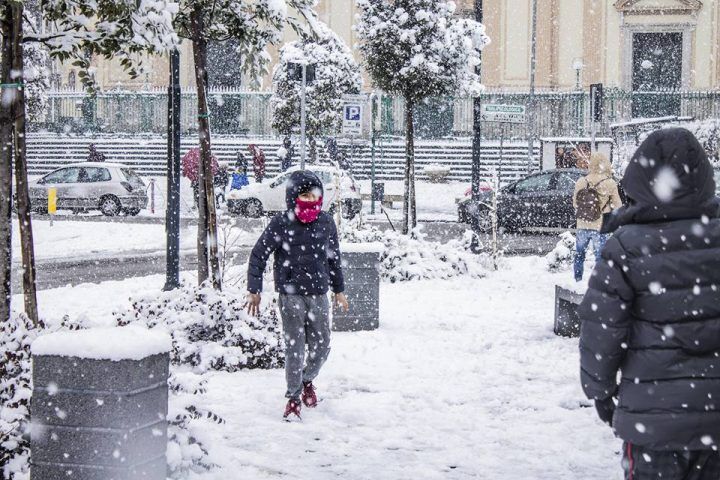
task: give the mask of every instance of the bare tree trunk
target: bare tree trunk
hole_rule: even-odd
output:
[[[12,202],[12,140],[13,120],[10,106],[17,91],[10,85],[14,83],[11,77],[12,46],[11,42],[12,16],[12,9],[9,2],[0,2],[0,37],[2,41],[2,47],[0,69],[0,82],[4,85],[0,90],[0,256],[0,322],[7,322],[10,318],[11,296],[12,229],[12,220],[11,216]]]
[[[22,257],[24,303],[26,316],[37,326],[38,322],[38,312],[36,290],[36,275],[32,226],[30,214],[30,200],[28,188],[26,152],[26,136],[25,97],[24,88],[18,88],[13,106],[14,124],[14,143],[16,194]],[[12,50],[13,48],[12,69],[16,74],[14,81],[19,84],[23,84],[24,78],[24,64],[22,43],[23,39],[23,2],[12,2],[13,24]]]
[[[210,277],[214,289],[220,290],[222,286],[218,253],[217,226],[217,217],[214,192],[212,164],[211,142],[206,93],[207,42],[203,35],[204,27],[201,7],[197,6],[192,13],[192,28],[193,48],[198,99],[198,118],[200,149],[199,176],[199,210],[200,214],[198,230],[198,281],[201,283]]]
[[[415,204],[414,197],[415,199],[414,189],[415,185],[414,178],[414,118],[413,114],[414,106],[413,101],[406,97],[405,107],[406,121],[406,152],[405,177],[403,211],[403,228],[402,233],[407,235],[415,225],[414,214]]]

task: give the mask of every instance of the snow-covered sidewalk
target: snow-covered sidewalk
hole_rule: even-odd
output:
[[[503,270],[485,278],[411,282],[381,285],[381,329],[370,333],[334,333],[331,357],[316,384],[324,400],[314,412],[306,409],[304,423],[288,424],[282,421],[284,378],[282,370],[211,374],[205,405],[228,421],[202,433],[218,469],[192,477],[198,480],[238,478],[343,479],[564,479],[603,480],[620,478],[619,443],[597,418],[591,404],[584,399],[579,385],[577,340],[558,338],[552,333],[553,286],[570,274],[548,274],[543,258],[508,258]],[[154,277],[40,292],[41,310],[59,318],[64,314],[83,315],[98,325],[107,322],[130,295],[162,287],[162,277]]]
[[[381,292],[381,330],[370,333],[334,333],[332,355],[316,384],[324,400],[315,411],[306,411],[303,424],[285,424],[279,421],[283,404],[284,378],[280,371],[215,374],[209,384],[210,408],[228,420],[228,425],[208,433],[222,469],[199,478],[223,479],[231,475],[246,478],[449,479],[619,479],[619,442],[614,440],[611,431],[596,419],[594,408],[584,398],[579,385],[577,340],[557,338],[552,332],[553,282],[564,276],[546,273],[541,258],[508,259],[508,269],[481,280],[428,281],[383,285]]]

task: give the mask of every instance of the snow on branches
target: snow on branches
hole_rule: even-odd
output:
[[[244,298],[238,291],[217,291],[206,285],[201,287],[186,285],[177,290],[150,295],[134,299],[130,310],[117,315],[117,323],[121,325],[138,322],[149,328],[159,328],[171,334],[173,345],[171,360],[173,365],[191,367],[193,372],[200,374],[213,370],[233,371],[251,368],[276,368],[283,365],[284,359],[280,324],[274,309],[270,308],[264,311],[260,318],[250,316],[243,310]]]
[[[324,133],[333,134],[339,131],[341,123],[342,95],[359,93],[362,86],[360,71],[349,47],[329,28],[325,24],[317,22],[315,35],[307,35],[302,40],[290,42],[284,45],[280,51],[279,61],[273,72],[274,94],[272,98],[273,108],[273,127],[283,135],[288,135],[300,125],[300,96],[302,92],[302,85],[288,77],[288,63],[315,64],[315,81],[309,84],[306,89],[307,122],[306,124],[307,134],[312,138]]]
[[[202,35],[204,40],[221,42],[232,38],[238,41],[237,53],[243,68],[256,86],[260,85],[262,77],[267,73],[271,58],[267,51],[268,46],[278,43],[282,38],[283,29],[288,25],[297,33],[303,35],[309,32],[307,25],[314,27],[316,21],[314,9],[316,0],[180,0],[180,8],[174,24],[178,34],[186,38],[192,38],[192,20],[194,12],[200,12],[204,28]],[[297,12],[296,16],[288,12]]]
[[[400,0],[393,2],[382,0],[358,0],[357,4],[360,12],[357,17],[355,29],[360,39],[360,49],[365,59],[366,66],[377,87],[387,92],[401,95],[414,102],[432,96],[454,95],[460,92],[471,95],[478,94],[483,88],[475,68],[480,64],[480,52],[489,42],[483,25],[475,21],[455,16],[455,3],[450,1],[424,0]]]
[[[36,328],[26,315],[13,313],[8,321],[0,322],[0,477],[9,480],[24,478],[28,470],[28,462],[30,454],[30,447],[26,432],[29,422],[29,411],[32,388],[30,345],[45,326],[41,325]]]
[[[178,3],[165,0],[92,0],[46,0],[41,4],[43,20],[48,24],[47,33],[40,33],[27,37],[28,41],[39,41],[48,47],[51,56],[62,61],[73,60],[73,64],[80,69],[78,76],[86,86],[93,87],[93,77],[91,73],[90,58],[94,55],[119,59],[121,64],[131,76],[138,76],[138,66],[141,65],[140,54],[164,52],[180,44],[173,26],[174,15],[178,12]]]

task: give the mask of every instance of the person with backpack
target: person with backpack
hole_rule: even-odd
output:
[[[274,286],[279,295],[279,306],[285,341],[285,368],[288,400],[283,417],[287,420],[301,418],[301,402],[310,409],[318,404],[314,382],[330,352],[330,334],[328,290],[332,289],[335,304],[347,311],[349,307],[344,291],[344,280],[337,231],[332,216],[322,211],[323,185],[315,173],[305,170],[293,172],[287,182],[286,191],[287,210],[273,218],[251,252],[248,268],[248,313],[256,316],[259,312],[264,271],[270,255],[274,254]],[[308,347],[307,363],[305,352],[306,343]]]
[[[589,288],[578,310],[581,326],[579,347],[582,387],[588,398],[594,401],[598,416],[624,441],[622,452],[626,480],[715,480],[720,478],[720,356],[720,199],[716,198],[712,167],[703,148],[691,132],[679,127],[652,132],[631,159],[621,183],[629,203],[605,216],[601,232],[615,232],[607,243],[589,281]]]
[[[612,176],[612,169],[608,157],[601,152],[595,152],[590,155],[589,164],[589,174],[579,179],[576,183],[573,199],[577,219],[576,248],[574,263],[574,277],[577,282],[581,281],[583,277],[586,252],[592,242],[596,261],[600,259],[601,251],[607,240],[607,235],[600,232],[603,214],[620,207],[622,203],[617,184]]]

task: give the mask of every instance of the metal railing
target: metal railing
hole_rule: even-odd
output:
[[[138,91],[104,91],[92,97],[81,91],[49,91],[49,107],[44,119],[32,127],[55,132],[142,133],[162,134],[166,131],[167,93],[165,89],[149,89]],[[672,115],[689,116],[697,119],[720,118],[720,90],[706,91],[678,91],[630,92],[615,88],[607,88],[604,102],[605,114],[598,133],[609,136],[611,124],[636,118]],[[214,133],[259,136],[273,136],[271,93],[219,88],[208,91],[211,128]],[[589,94],[582,91],[538,91],[536,95],[535,105],[537,110],[535,132],[539,136],[589,135]],[[419,105],[416,112],[416,130],[418,138],[438,138],[467,135],[472,132],[472,113],[473,103],[471,98],[433,98]],[[382,104],[382,132],[386,135],[403,135],[405,125],[404,100],[397,97],[384,97]],[[185,134],[197,131],[197,106],[195,90],[187,89],[182,92],[182,129]],[[484,103],[517,104],[528,105],[528,92],[488,90],[480,96]],[[527,137],[527,124],[507,126],[506,134],[509,138],[522,139]],[[481,135],[487,139],[499,139],[500,127],[494,124],[484,124]],[[326,132],[330,136],[338,132]]]

